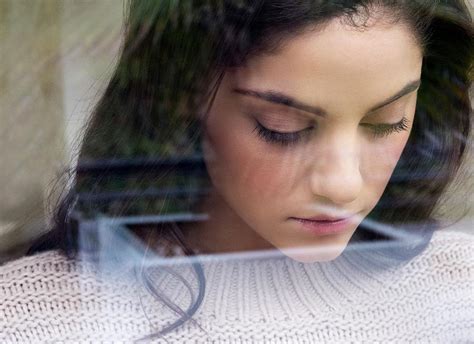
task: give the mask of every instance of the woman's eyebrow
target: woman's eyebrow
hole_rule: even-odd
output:
[[[250,96],[262,99],[266,101],[287,106],[317,115],[323,117],[327,116],[326,111],[321,108],[308,105],[302,103],[280,92],[271,90],[265,91],[259,91],[237,88],[232,91],[246,96]]]
[[[371,113],[392,103],[404,96],[418,89],[421,84],[421,80],[417,79],[419,80],[412,81],[407,84],[398,92],[392,96],[385,100],[381,102],[369,110],[368,113]]]
[[[270,102],[283,105],[311,113],[321,117],[327,116],[327,112],[323,108],[308,105],[280,92],[272,90],[260,91],[238,88],[234,88],[233,92],[247,96],[255,97]],[[376,105],[367,112],[371,113],[394,102],[404,96],[418,89],[421,83],[421,80],[417,80],[407,83],[402,89],[392,96]]]

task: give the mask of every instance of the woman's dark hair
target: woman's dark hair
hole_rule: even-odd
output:
[[[447,185],[454,177],[461,163],[470,129],[471,109],[469,94],[474,47],[471,17],[463,0],[367,0],[363,1],[333,0],[290,1],[286,0],[197,0],[163,1],[131,1],[122,52],[115,71],[89,122],[79,155],[79,162],[91,159],[118,158],[133,156],[182,157],[199,153],[200,126],[197,120],[196,109],[208,109],[226,68],[240,66],[253,56],[275,52],[284,41],[313,25],[321,26],[336,18],[364,30],[370,17],[381,13],[384,18],[408,25],[424,52],[423,68],[413,129],[406,147],[381,199],[368,218],[375,221],[398,226],[417,224],[413,230],[426,231],[428,237],[433,228],[422,224],[431,224],[434,209]],[[85,187],[92,193],[99,189],[108,179],[105,173],[86,184],[77,179],[57,210],[54,227],[47,238],[34,248],[31,252],[56,246],[60,247],[71,257],[77,250],[77,235],[71,225],[71,217],[78,190]],[[203,299],[199,296],[193,306],[174,324],[156,335],[161,335],[190,319]],[[373,240],[384,238],[382,234],[368,230],[364,232],[364,239]],[[202,271],[197,268],[202,296],[204,283]],[[179,233],[170,229],[169,234],[179,241]],[[153,154],[143,147],[152,145]],[[185,247],[187,254],[193,253]]]

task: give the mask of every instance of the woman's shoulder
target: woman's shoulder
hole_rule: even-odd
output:
[[[474,235],[456,231],[440,229],[434,232],[430,242],[422,253],[412,259],[399,271],[401,275],[399,277],[406,280],[407,284],[424,282],[430,288],[437,288],[441,286],[438,282],[443,282],[443,285],[454,287],[459,281],[458,288],[462,288],[461,284],[470,289],[474,281],[474,252],[472,249],[474,246]]]
[[[433,236],[427,248],[427,256],[440,257],[438,258],[444,257],[443,261],[439,261],[440,264],[447,263],[455,263],[459,266],[469,266],[472,268],[474,265],[474,252],[472,249],[474,246],[474,234],[451,230],[441,229],[434,232]]]
[[[39,300],[50,302],[55,302],[55,298],[59,298],[67,295],[71,296],[70,300],[77,301],[90,289],[105,291],[111,286],[110,281],[115,277],[114,282],[126,284],[123,275],[109,273],[94,262],[83,258],[70,258],[58,250],[50,250],[10,261],[0,266],[0,288],[5,298],[0,308],[4,308],[10,304],[15,306],[28,300],[33,304]]]
[[[118,290],[122,293],[128,291],[132,292],[137,285],[136,272],[132,266],[121,266],[110,264],[85,254],[80,254],[73,258],[68,257],[61,250],[50,250],[7,262],[0,266],[0,288],[6,297],[10,297],[13,303],[31,296],[37,298],[56,296],[70,294],[78,299],[92,290],[98,293],[105,293],[111,296]]]
[[[38,281],[53,280],[58,282],[62,279],[70,279],[76,276],[82,278],[88,275],[92,275],[98,273],[98,265],[86,255],[78,255],[73,258],[68,256],[58,249],[41,252],[31,255],[24,256],[13,260],[8,261],[0,265],[0,282],[4,283],[8,281],[12,283],[17,280],[21,280],[22,284],[26,285],[31,281]]]
[[[433,236],[433,240],[438,241],[436,240],[447,241],[445,240],[452,241],[474,241],[474,232],[472,233],[468,233],[464,231],[450,229],[448,228],[444,228],[446,229],[441,229],[435,230]]]
[[[51,333],[53,339],[70,340],[86,339],[88,335],[95,337],[103,335],[105,340],[116,335],[123,339],[133,334],[147,331],[147,323],[140,308],[136,282],[126,271],[112,273],[101,269],[98,264],[80,259],[70,259],[60,251],[52,250],[10,261],[0,266],[0,292],[2,299],[0,306],[0,342],[35,342],[43,340],[44,333]]]
[[[72,273],[75,265],[74,261],[68,258],[58,250],[51,250],[32,255],[23,257],[8,261],[0,265],[0,281],[4,282],[8,280],[12,282],[18,279],[24,281],[31,278],[36,279],[41,278],[44,276],[51,276],[51,273],[55,273],[64,274],[65,272]]]
[[[394,251],[403,250],[408,243],[404,241],[400,243],[400,249],[396,247],[388,249],[386,253],[383,249],[370,251],[365,256],[370,261],[368,265],[372,274],[382,281],[399,295],[410,295],[414,293],[428,295],[435,292],[450,294],[454,287],[458,292],[467,294],[471,293],[474,282],[474,239],[474,235],[451,230],[437,229],[433,234],[430,240],[418,254],[405,260],[393,259]]]

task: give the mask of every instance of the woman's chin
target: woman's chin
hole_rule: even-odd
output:
[[[284,255],[296,261],[303,263],[307,263],[324,262],[331,261],[335,259],[341,255],[347,245],[345,244],[336,244],[334,245],[317,245],[300,247],[284,248],[278,248]]]

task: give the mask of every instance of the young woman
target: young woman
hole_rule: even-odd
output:
[[[132,1],[123,49],[115,72],[89,123],[78,161],[144,154],[130,149],[130,141],[139,142],[136,148],[152,143],[155,156],[162,158],[201,154],[206,166],[208,191],[192,205],[192,211],[206,215],[206,220],[163,224],[150,229],[145,241],[150,251],[161,256],[157,265],[131,269],[125,250],[114,248],[122,263],[101,270],[97,261],[80,256],[81,236],[72,226],[80,191],[98,192],[108,180],[107,172],[87,182],[79,178],[58,209],[55,228],[24,258],[4,265],[0,274],[7,301],[1,304],[0,339],[4,341],[158,340],[174,342],[279,342],[468,341],[474,338],[473,260],[471,235],[443,231],[432,214],[448,183],[453,179],[463,158],[470,127],[471,107],[468,93],[473,57],[473,32],[470,16],[462,1],[229,1]],[[164,246],[173,248],[176,255],[188,255],[192,266],[177,258],[165,259]],[[123,215],[129,205],[124,205],[116,214]]]

